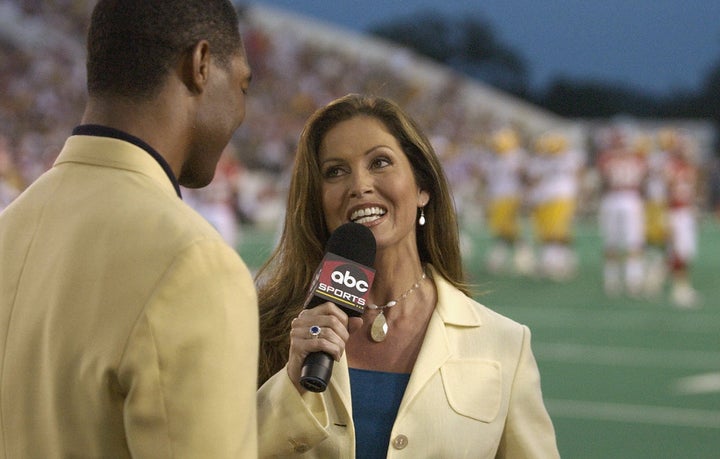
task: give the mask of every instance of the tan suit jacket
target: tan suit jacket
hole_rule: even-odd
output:
[[[53,168],[40,178],[0,215],[0,458],[249,458],[257,456],[255,392],[258,345],[257,300],[250,273],[235,251],[226,245],[216,231],[178,197],[167,174],[146,151],[130,143],[110,138],[74,135],[68,139]]]
[[[388,458],[531,458],[546,459],[559,457],[553,426],[543,403],[538,369],[531,350],[529,329],[502,316],[473,301],[435,273],[433,277],[437,288],[438,302],[428,327],[424,341],[396,417],[388,449]],[[301,397],[290,381],[284,368],[260,388],[258,402],[260,457],[295,457],[312,458],[350,459],[356,457],[350,386],[347,362],[344,356],[334,369],[327,392],[320,394],[308,392]]]

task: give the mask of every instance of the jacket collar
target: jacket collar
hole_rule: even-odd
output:
[[[75,127],[72,132],[73,136],[90,136],[110,138],[124,141],[130,143],[143,150],[153,158],[158,163],[169,179],[178,197],[182,198],[180,187],[176,177],[174,173],[164,157],[151,146],[141,139],[126,132],[113,128],[101,125],[90,124],[86,124]]]
[[[181,197],[180,190],[172,172],[165,168],[159,160],[146,149],[133,142],[115,137],[79,134],[74,134],[67,139],[63,148],[55,162],[54,167],[67,163],[79,163],[127,170],[137,172],[149,177],[165,191]]]
[[[428,265],[428,269],[436,286],[438,298],[437,299],[436,311],[445,325],[450,325],[468,327],[482,326],[482,321],[480,316],[474,306],[474,301],[465,295],[437,272],[432,265]]]

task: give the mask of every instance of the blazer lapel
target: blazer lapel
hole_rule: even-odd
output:
[[[438,298],[436,307],[430,319],[424,340],[399,410],[401,413],[446,361],[452,357],[454,351],[445,331],[447,326],[474,327],[481,326],[482,322],[478,314],[471,305],[472,301],[448,282],[429,265],[428,267],[436,286]]]

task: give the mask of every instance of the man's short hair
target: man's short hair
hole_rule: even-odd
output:
[[[232,4],[226,0],[100,0],[94,8],[87,37],[87,81],[88,91],[91,96],[117,96],[140,99],[154,95],[164,81],[167,74],[183,54],[190,51],[195,44],[204,39],[209,42],[211,55],[216,63],[227,68],[232,56],[242,51],[242,43],[239,31],[238,15]]]

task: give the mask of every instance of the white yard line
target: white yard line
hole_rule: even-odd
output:
[[[681,395],[696,395],[714,393],[720,393],[720,372],[712,372],[710,373],[700,374],[678,379],[673,385],[674,392]]]
[[[530,324],[532,328],[537,327],[563,327],[593,329],[600,329],[646,331],[670,331],[676,333],[703,334],[716,334],[720,327],[720,315],[713,311],[682,311],[649,307],[641,309],[623,310],[609,310],[600,307],[588,310],[540,306],[497,307],[497,311],[516,320]]]
[[[673,368],[714,371],[720,369],[720,351],[702,351],[659,349],[655,348],[649,349],[626,347],[615,347],[580,344],[533,342],[532,346],[534,354],[539,361],[566,362],[597,365],[626,366],[642,368]]]
[[[549,414],[554,418],[562,418],[596,420],[629,423],[634,423],[682,427],[720,429],[720,411],[666,407],[611,403],[553,399],[545,401]]]

